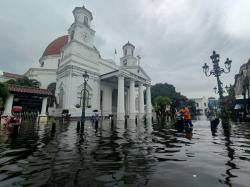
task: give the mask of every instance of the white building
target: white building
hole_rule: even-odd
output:
[[[198,114],[203,114],[201,115],[205,114],[206,110],[208,110],[208,99],[207,99],[204,97],[200,98],[192,98],[191,100],[195,101],[196,106],[196,110]]]
[[[141,117],[146,113],[149,117],[151,113],[151,95],[150,91],[151,79],[139,65],[138,60],[135,56],[135,46],[128,42],[122,47],[123,51],[123,55],[120,59],[120,66],[116,65],[113,61],[103,59],[94,44],[95,36],[95,30],[90,26],[93,19],[92,13],[84,7],[77,7],[72,11],[75,19],[73,24],[68,28],[68,35],[62,36],[56,39],[48,45],[39,61],[41,68],[30,68],[24,75],[30,78],[38,80],[41,84],[41,88],[47,89],[50,85],[56,85],[55,94],[58,102],[58,106],[48,110],[50,111],[54,110],[53,113],[59,115],[63,109],[68,109],[70,114],[75,117],[80,116],[82,109],[75,106],[80,103],[82,96],[83,85],[84,80],[82,76],[86,71],[89,75],[89,79],[87,83],[87,92],[88,97],[86,100],[86,115],[89,116],[93,114],[93,110],[98,110],[103,116],[107,116],[111,114],[117,114],[117,120],[123,120],[125,115],[129,115],[129,119],[134,119],[137,115]],[[144,111],[144,91],[146,87],[146,111]],[[47,103],[43,101],[43,106]]]
[[[244,99],[244,94],[245,96],[245,97],[249,99],[250,97],[250,91],[249,93],[250,87],[250,58],[247,63],[242,64],[239,70],[239,73],[235,75],[235,84],[234,82],[235,95],[236,99]]]

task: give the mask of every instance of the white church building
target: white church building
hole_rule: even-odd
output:
[[[74,22],[68,30],[68,35],[62,36],[56,39],[48,45],[39,61],[41,68],[31,68],[23,75],[29,78],[38,80],[41,84],[41,88],[46,89],[52,84],[56,85],[55,97],[57,98],[58,106],[50,107],[48,111],[50,115],[60,115],[63,109],[67,109],[73,118],[81,116],[82,109],[75,107],[81,105],[82,95],[84,87],[84,80],[83,75],[86,71],[89,76],[87,84],[86,111],[86,116],[91,116],[96,109],[102,116],[107,116],[111,114],[116,115],[118,120],[123,120],[126,114],[131,119],[135,119],[136,116],[141,117],[144,115],[151,116],[152,109],[151,102],[151,95],[150,90],[151,80],[139,64],[140,59],[135,57],[135,46],[128,42],[122,47],[123,51],[123,55],[120,59],[120,66],[116,65],[114,61],[103,59],[94,44],[95,36],[95,30],[90,26],[93,19],[92,13],[84,7],[77,7],[73,10]],[[47,100],[45,97],[42,105],[46,105]]]

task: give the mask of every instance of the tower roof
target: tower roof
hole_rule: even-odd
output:
[[[75,13],[79,11],[84,11],[88,13],[90,17],[91,20],[93,20],[93,17],[92,12],[85,8],[85,6],[81,6],[83,7],[76,7],[73,11],[73,13]]]
[[[123,50],[126,46],[130,46],[134,48],[136,47],[128,41],[123,47]]]

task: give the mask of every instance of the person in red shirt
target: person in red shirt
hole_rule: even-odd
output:
[[[189,107],[183,106],[182,107],[180,111],[181,114],[183,115],[186,126],[187,124],[189,127],[193,127],[193,126],[191,118],[190,112],[188,108]]]

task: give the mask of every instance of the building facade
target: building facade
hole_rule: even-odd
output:
[[[249,85],[250,87],[250,60],[249,58],[248,62],[242,65],[239,70],[239,73],[235,75],[235,84],[234,82],[235,93],[236,99],[243,99],[245,94],[246,99],[247,98],[249,98],[250,94],[249,89],[250,89]]]
[[[204,115],[208,109],[208,99],[204,97],[200,98],[191,98],[193,99],[190,99],[194,101],[196,106],[196,110],[197,114],[199,114]]]
[[[94,44],[95,36],[95,31],[91,26],[93,16],[91,12],[84,7],[77,7],[73,10],[74,22],[68,29],[68,34],[60,37],[50,43],[43,53],[39,61],[41,68],[31,68],[23,75],[29,78],[38,80],[41,84],[41,89],[47,89],[54,86],[57,105],[50,107],[48,113],[55,115],[60,115],[63,109],[67,109],[73,117],[81,117],[83,98],[84,80],[82,76],[86,71],[90,78],[87,83],[86,111],[86,116],[91,116],[94,110],[98,110],[102,116],[116,115],[118,120],[123,120],[126,114],[131,119],[135,119],[136,116],[141,117],[145,115],[150,116],[152,111],[150,90],[151,82],[150,78],[139,64],[138,60],[135,56],[135,46],[128,41],[123,47],[123,55],[120,59],[120,65],[116,65],[114,61],[103,59]],[[144,91],[146,91],[146,103],[144,103]],[[75,107],[79,104],[81,107]]]

